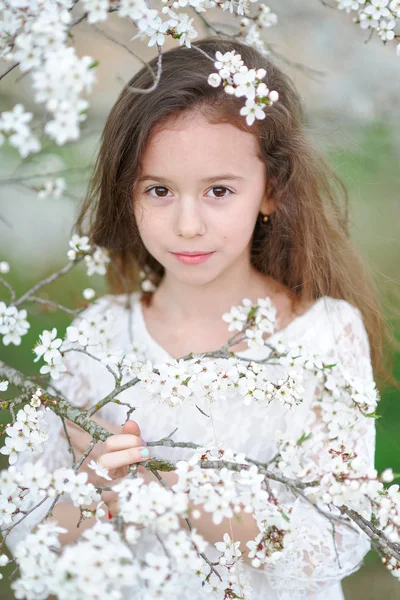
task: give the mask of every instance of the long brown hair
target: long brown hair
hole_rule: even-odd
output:
[[[101,137],[101,145],[88,191],[75,226],[80,235],[89,235],[92,243],[108,249],[111,260],[107,278],[112,293],[130,292],[138,288],[140,271],[147,265],[151,270],[155,284],[161,280],[165,269],[145,248],[140,237],[133,210],[135,184],[141,172],[141,157],[150,136],[168,120],[192,113],[206,117],[209,123],[229,123],[256,136],[258,140],[259,158],[264,162],[271,196],[276,200],[276,208],[267,227],[257,220],[254,231],[251,258],[253,265],[261,272],[287,288],[294,297],[308,304],[321,296],[329,296],[346,300],[360,310],[370,340],[371,356],[375,379],[380,384],[387,382],[400,388],[391,375],[391,366],[386,366],[384,353],[391,345],[400,347],[385,317],[372,274],[349,238],[348,194],[345,187],[320,152],[315,150],[307,137],[305,111],[301,100],[291,80],[269,59],[253,48],[231,38],[213,36],[191,44],[193,48],[179,47],[163,53],[161,79],[150,93],[138,93],[130,88],[149,89],[153,84],[153,73],[157,71],[157,57],[135,74],[122,91],[110,113]],[[263,68],[268,72],[264,80],[268,88],[279,92],[279,101],[266,108],[266,118],[249,126],[239,112],[245,99],[226,94],[222,86],[215,88],[208,84],[208,75],[216,70],[213,63],[217,49],[223,53],[235,50],[249,68]]]

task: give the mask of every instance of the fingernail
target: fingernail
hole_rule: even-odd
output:
[[[149,454],[149,450],[146,448],[142,448],[144,449],[140,450],[140,455],[143,457],[147,457]]]

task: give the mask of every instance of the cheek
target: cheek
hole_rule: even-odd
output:
[[[134,214],[138,229],[142,239],[147,238],[151,235],[152,229],[151,225],[152,221],[152,217],[150,212],[147,208],[139,203],[134,206]]]
[[[228,222],[227,220],[221,229],[224,239],[233,244],[238,249],[247,245],[253,234],[257,216],[252,215],[249,211],[247,212],[241,210],[238,214],[232,215]]]

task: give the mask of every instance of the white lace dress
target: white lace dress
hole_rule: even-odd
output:
[[[137,407],[131,417],[139,423],[144,441],[152,441],[168,435],[177,427],[174,440],[202,443],[211,438],[216,438],[227,446],[265,463],[276,454],[276,435],[278,431],[297,440],[308,429],[319,431],[313,457],[317,463],[328,434],[327,422],[319,422],[313,409],[319,391],[314,379],[304,381],[304,402],[291,409],[274,400],[267,407],[254,404],[244,406],[242,397],[207,404],[211,418],[206,418],[192,404],[173,407],[152,401],[144,389],[136,386],[118,395],[120,399]],[[277,483],[275,487],[286,506],[294,505],[290,526],[297,540],[289,555],[273,567],[256,569],[244,563],[244,569],[253,588],[253,600],[295,600],[299,599],[336,600],[344,599],[340,581],[359,568],[370,547],[370,541],[359,528],[336,524],[336,550],[333,542],[331,522],[303,500],[293,496]],[[368,339],[359,310],[345,301],[326,296],[317,300],[309,310],[272,335],[268,340],[309,344],[314,352],[344,365],[349,373],[373,381]],[[140,349],[155,364],[172,358],[150,335],[145,324],[138,293],[134,293],[127,309],[127,295],[103,296],[82,315],[88,318],[111,310],[112,318],[109,334],[111,345],[129,351]],[[93,404],[114,389],[114,381],[110,373],[99,363],[80,353],[71,352],[66,355],[68,371],[54,385],[75,405]],[[46,412],[50,427],[50,437],[41,458],[49,469],[71,465],[65,438],[60,437],[61,421],[54,413]],[[352,441],[354,450],[373,468],[375,449],[375,419],[365,417],[358,438]],[[11,551],[44,515],[51,502],[51,498],[13,530],[6,541]],[[188,576],[187,580],[182,579],[182,589],[175,599],[210,599],[197,576]],[[110,422],[123,425],[128,407],[109,404],[99,411],[100,416]],[[152,455],[173,459],[189,457],[191,450],[160,447],[152,450]],[[241,357],[265,358],[265,347],[236,353]],[[269,365],[271,381],[282,376],[280,365]],[[126,599],[149,599],[136,588],[125,595]],[[206,553],[212,560],[219,555],[210,544]],[[23,453],[16,466],[27,460],[32,461],[32,454]],[[154,544],[154,538],[147,540],[144,536],[142,552],[147,544]]]

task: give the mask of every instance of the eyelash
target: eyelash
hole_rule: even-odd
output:
[[[157,185],[155,185],[145,190],[146,195],[154,189],[160,188],[167,189],[165,186]],[[214,187],[210,188],[211,190],[216,189],[223,189],[227,190],[232,194],[234,194],[234,192],[225,186],[212,186]],[[167,196],[159,196],[161,197],[155,196],[150,196],[157,199],[167,198],[165,197]],[[227,197],[228,196],[224,196],[220,197],[216,197],[213,199],[223,199]]]

